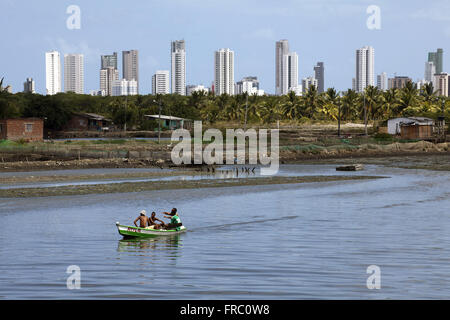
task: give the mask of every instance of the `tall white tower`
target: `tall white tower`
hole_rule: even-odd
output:
[[[61,91],[61,66],[60,53],[56,51],[45,52],[46,64],[46,93],[49,95],[53,95]]]
[[[291,52],[283,56],[283,61],[282,76],[283,74],[282,83],[282,94],[284,95],[289,93],[289,91],[296,91],[298,86],[298,56],[296,52]]]
[[[367,86],[374,86],[374,47],[367,46],[360,49],[356,50],[356,88],[355,88],[357,92],[363,92]]]
[[[169,86],[169,71],[167,70],[159,70],[153,75],[152,80],[152,94],[168,94],[170,93]]]
[[[436,71],[436,67],[434,63],[435,62],[426,62],[425,65],[425,81],[430,82],[431,82],[434,80],[434,76],[437,72]]]
[[[284,39],[283,40],[277,41],[276,44],[276,73],[275,77],[276,81],[275,86],[277,96],[282,94],[282,90],[283,84],[282,86],[284,76],[283,73],[283,56],[289,53],[289,45],[288,40]]]
[[[171,42],[171,81],[172,93],[176,93],[182,95],[186,95],[186,63],[185,40],[179,40]]]
[[[234,95],[234,51],[227,49],[221,49],[215,52],[215,69],[214,92],[217,96],[225,93],[230,95]]]
[[[377,87],[380,91],[384,91],[388,90],[388,81],[387,74],[386,72],[382,72],[381,74],[377,76]]]
[[[84,58],[83,54],[64,54],[64,92],[73,92],[79,94],[84,94]]]

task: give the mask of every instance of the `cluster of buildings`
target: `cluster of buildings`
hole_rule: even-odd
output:
[[[383,72],[376,77],[376,83],[375,85],[374,68],[374,48],[369,46],[356,50],[356,76],[352,81],[352,89],[358,92],[363,92],[367,86],[376,86],[379,90],[384,91],[394,88],[395,89],[400,89],[405,87],[408,82],[413,82],[412,78],[405,76],[399,76],[395,75],[393,78],[388,78],[387,73]],[[424,79],[416,81],[417,89],[421,89],[426,83],[432,83],[435,91],[437,95],[449,97],[449,74],[444,72],[443,71],[443,49],[437,49],[437,52],[428,52],[428,60],[425,64],[425,70]]]
[[[171,41],[170,51],[171,57],[171,65],[170,70],[159,70],[152,76],[151,81],[152,94],[166,94],[175,93],[181,95],[190,95],[194,92],[211,92],[217,95],[226,94],[232,95],[246,93],[250,95],[263,95],[266,93],[260,87],[257,76],[247,76],[236,82],[234,77],[235,69],[235,52],[227,47],[214,52],[214,80],[209,87],[201,85],[188,85],[186,79],[186,44],[184,40]],[[299,95],[305,94],[313,85],[319,93],[325,91],[325,73],[324,62],[318,62],[313,68],[314,73],[304,78],[299,82],[298,54],[290,50],[288,40],[283,39],[275,43],[275,95],[284,95],[292,91]],[[139,94],[139,55],[138,50],[122,51],[122,79],[119,76],[117,51],[110,55],[101,55],[99,90],[91,91],[91,95],[113,96],[134,95]],[[352,89],[358,92],[363,92],[369,86],[376,86],[379,90],[384,91],[394,88],[401,89],[412,79],[406,76],[396,76],[388,78],[386,71],[375,76],[374,66],[375,62],[375,49],[369,45],[356,50],[356,73],[352,81]],[[419,90],[425,83],[432,83],[437,95],[449,96],[450,77],[448,73],[443,72],[443,48],[436,51],[428,53],[428,60],[425,64],[424,78],[415,82]],[[64,91],[84,94],[84,54],[64,54]],[[61,65],[60,53],[55,51],[45,53],[46,65],[46,93],[50,95],[62,92]],[[35,93],[35,84],[33,78],[28,78],[24,84],[24,92]]]

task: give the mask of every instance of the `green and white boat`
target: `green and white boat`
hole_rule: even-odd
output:
[[[165,230],[159,230],[143,228],[132,226],[121,225],[118,221],[116,224],[119,234],[127,238],[151,238],[161,236],[167,236],[179,234],[186,232],[187,228],[184,226],[178,227],[177,229]]]

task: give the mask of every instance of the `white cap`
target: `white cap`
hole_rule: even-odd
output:
[[[146,211],[144,210],[143,210],[139,213],[145,216],[146,215]]]

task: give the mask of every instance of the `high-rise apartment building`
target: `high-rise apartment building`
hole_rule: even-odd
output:
[[[355,88],[357,92],[363,92],[367,86],[374,86],[374,50],[371,46],[367,46],[360,49],[356,50],[356,74],[355,81],[356,79]]]
[[[157,94],[168,94],[170,93],[169,86],[169,71],[167,70],[158,70],[152,77],[152,94],[156,95]]]
[[[435,74],[434,79],[433,85],[436,91],[437,95],[442,96],[448,97],[449,95],[449,74],[447,73],[438,73],[440,74]]]
[[[388,81],[387,74],[388,73],[384,72],[377,76],[377,87],[380,91],[384,91],[388,90]]]
[[[31,78],[27,78],[25,82],[24,83],[24,93],[35,93],[35,81]]]
[[[314,67],[315,77],[313,77],[317,80],[317,84],[318,92],[320,93],[324,92],[325,88],[324,79],[324,63],[322,62],[318,62],[316,66]]]
[[[298,56],[295,52],[291,52],[283,56],[283,65],[282,72],[283,76],[282,81],[282,95],[287,94],[291,91],[297,91],[298,83]]]
[[[120,80],[114,80],[112,83],[112,96],[122,96],[133,95],[137,95],[137,81],[135,80],[129,80],[124,79]]]
[[[393,78],[389,78],[388,81],[388,88],[391,89],[401,89],[405,87],[408,82],[412,82],[412,80],[410,77],[404,76],[396,76]]]
[[[186,88],[186,93],[188,96],[192,95],[193,92],[197,92],[199,93],[201,92],[206,95],[209,91],[209,88],[206,87],[202,85],[187,85]]]
[[[101,69],[105,69],[109,67],[114,67],[112,68],[118,69],[118,59],[117,52],[115,52],[111,55],[102,55],[101,58]]]
[[[258,77],[250,76],[249,77],[245,77],[240,81],[236,82],[235,89],[235,94],[241,94],[246,93],[249,95],[264,95],[264,91],[259,89],[259,82],[257,78]]]
[[[317,79],[313,77],[302,78],[302,92],[305,93],[309,90],[311,86],[313,86],[318,90],[319,83]]]
[[[436,71],[436,67],[434,63],[429,61],[425,63],[425,73],[424,77],[425,81],[430,82],[431,82],[434,80],[434,76],[437,72]]]
[[[100,91],[102,91],[108,96],[112,95],[112,89],[113,81],[119,80],[119,74],[118,70],[113,67],[108,67],[100,70]]]
[[[122,54],[123,80],[124,79],[129,81],[134,80],[137,82],[138,88],[138,93],[139,91],[139,72],[138,51],[136,50],[132,50],[128,51],[123,51]]]
[[[279,95],[283,94],[282,91],[284,75],[283,72],[283,57],[289,53],[289,45],[288,40],[284,39],[283,40],[277,41],[276,44],[276,54],[275,61],[276,59],[275,84],[275,90],[277,95]]]
[[[57,93],[61,92],[61,66],[60,53],[56,51],[45,52],[46,64],[46,91],[47,95],[53,95]]]
[[[185,40],[179,40],[171,42],[171,83],[172,93],[176,93],[182,95],[186,95],[186,63]]]
[[[438,74],[439,74],[443,72],[443,49],[439,48],[436,52],[429,52],[428,55],[428,62],[433,62],[435,66],[436,70],[434,71]]]
[[[215,52],[214,88],[214,93],[217,95],[225,94],[234,95],[234,51],[227,49],[221,49]]]
[[[84,94],[84,58],[83,54],[64,54],[64,92],[73,92],[79,94]]]

